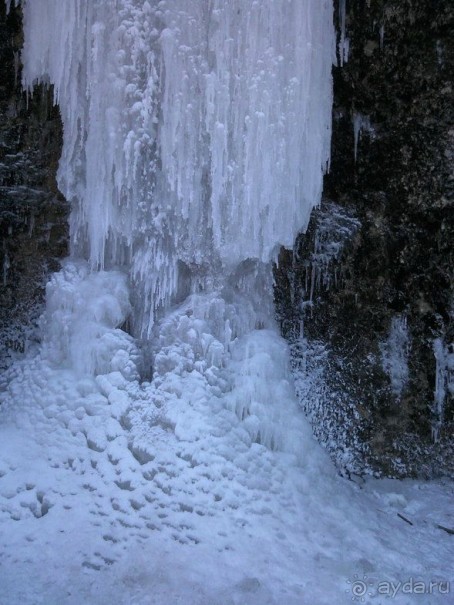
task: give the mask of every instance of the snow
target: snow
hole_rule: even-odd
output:
[[[51,281],[51,297],[61,290],[61,304],[52,301],[46,314],[60,314],[60,329],[50,332],[40,352],[10,367],[1,401],[0,522],[0,603],[48,604],[149,604],[296,605],[308,600],[316,605],[349,602],[365,574],[372,595],[382,583],[452,582],[452,536],[435,526],[452,527],[452,484],[445,482],[379,481],[349,482],[337,475],[327,455],[314,440],[309,425],[298,409],[288,365],[288,348],[271,324],[254,330],[257,313],[236,287],[190,296],[155,326],[152,343],[153,382],[140,382],[137,377],[141,360],[132,346],[132,339],[115,327],[126,305],[123,274],[89,273],[86,266],[68,263]],[[54,351],[71,356],[71,340],[80,324],[79,294],[84,293],[87,308],[103,330],[101,340],[108,334],[110,364],[98,363],[95,374],[63,360]],[[396,604],[418,603],[418,597],[399,591],[395,597]],[[432,603],[448,603],[439,583],[439,594],[434,594]],[[397,513],[413,522],[409,525]]]

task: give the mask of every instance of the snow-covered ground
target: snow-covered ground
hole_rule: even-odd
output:
[[[350,482],[338,476],[297,406],[288,366],[287,345],[269,325],[260,330],[248,325],[255,316],[245,300],[225,291],[190,297],[155,327],[152,382],[139,382],[137,368],[147,365],[130,336],[115,327],[128,309],[127,289],[121,273],[89,273],[83,264],[67,264],[48,287],[48,307],[42,323],[47,335],[40,352],[13,366],[2,383],[0,415],[0,604],[30,604],[289,605],[325,605],[348,603],[453,604],[453,536],[435,526],[453,527],[453,484],[383,481]],[[417,594],[423,588],[431,594]]]

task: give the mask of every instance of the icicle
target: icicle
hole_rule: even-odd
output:
[[[391,388],[394,395],[397,399],[400,399],[408,383],[409,377],[409,372],[408,359],[410,348],[410,343],[407,320],[406,316],[400,316],[393,317],[389,334],[387,341],[381,347],[383,370],[388,374],[391,384]]]
[[[349,50],[350,42],[348,37],[346,37],[346,0],[340,0],[339,5],[339,15],[340,29],[339,54],[340,65],[341,67],[348,62],[349,54]]]
[[[379,33],[380,39],[380,50],[383,50],[384,46],[384,42],[385,28],[383,23],[380,27]]]
[[[445,346],[441,338],[438,338],[433,341],[433,348],[436,364],[435,385],[433,411],[432,434],[433,441],[436,443],[440,440],[440,435],[444,420],[444,413],[447,395],[454,395],[454,344]]]
[[[6,14],[8,15],[10,12],[12,4],[14,3],[14,5],[16,8],[19,4],[20,0],[5,0],[6,6]]]
[[[8,278],[8,273],[11,266],[10,259],[5,249],[4,253],[3,266],[3,284],[4,288],[7,284]]]
[[[437,58],[437,62],[439,67],[443,67],[445,62],[445,54],[443,45],[441,41],[437,39],[435,47]]]
[[[35,216],[32,212],[32,214],[30,214],[30,217],[28,225],[28,233],[29,237],[32,237],[34,228],[35,226]]]
[[[20,57],[19,52],[15,52],[13,53],[14,61],[14,85],[17,86],[18,84],[18,79],[20,68]]]
[[[87,258],[92,268],[122,267],[129,273],[136,289],[136,333],[149,334],[156,309],[168,305],[178,288],[178,261],[184,262],[195,279],[212,271],[226,275],[247,258],[270,262],[281,245],[292,247],[296,233],[306,228],[312,208],[320,201],[324,168],[329,165],[332,97],[331,66],[334,37],[331,0],[244,1],[204,0],[151,3],[138,0],[98,1],[24,0],[23,84],[29,91],[37,81],[52,82],[64,125],[63,151],[58,174],[58,186],[72,205],[70,225],[72,255]]]
[[[369,116],[366,116],[360,113],[354,113],[353,119],[354,141],[354,159],[356,164],[357,158],[358,145],[362,131],[365,130],[366,132],[373,133],[373,130],[371,125]]]

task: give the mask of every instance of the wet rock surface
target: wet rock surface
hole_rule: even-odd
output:
[[[293,253],[282,253],[277,271],[276,303],[283,331],[293,344],[296,375],[318,369],[327,386],[312,384],[311,392],[302,387],[301,398],[319,439],[328,448],[340,469],[394,476],[433,476],[453,473],[454,313],[454,173],[454,45],[453,41],[454,5],[445,0],[347,0],[345,7],[345,32],[342,36],[343,4],[336,3],[339,31],[338,59],[342,53],[343,65],[334,68],[334,90],[332,164],[324,185],[327,201],[313,217],[307,234],[300,237]],[[328,262],[316,257],[323,223],[329,213],[343,212],[360,223],[343,244],[343,250]]]

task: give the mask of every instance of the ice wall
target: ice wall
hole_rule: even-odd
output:
[[[55,85],[55,100],[60,106],[64,128],[63,152],[58,173],[58,185],[71,204],[71,254],[87,258],[93,268],[126,268],[134,287],[138,334],[150,331],[155,310],[168,302],[178,289],[178,267],[181,260],[192,275],[227,274],[247,258],[269,262],[279,245],[292,246],[297,232],[306,228],[311,209],[320,201],[323,172],[329,161],[332,95],[331,66],[335,53],[332,0],[178,0],[155,2],[140,0],[23,0],[25,42],[23,50],[23,84],[30,92],[37,81],[48,81]]]

